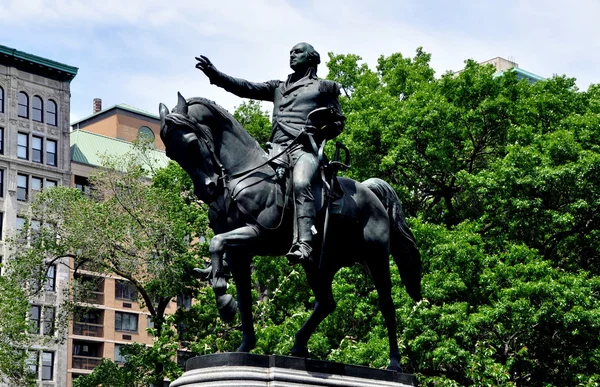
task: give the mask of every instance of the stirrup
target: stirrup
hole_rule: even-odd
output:
[[[301,263],[309,262],[312,258],[312,248],[308,242],[304,241],[298,241],[297,243],[293,244],[290,250],[286,255],[288,259],[291,266],[296,264]]]

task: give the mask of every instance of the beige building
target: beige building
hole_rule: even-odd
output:
[[[494,77],[499,76],[508,71],[513,71],[516,75],[518,80],[526,79],[530,84],[532,84],[545,78],[520,68],[518,64],[512,60],[507,59],[500,57],[496,57],[479,63],[481,65],[492,65],[496,70]],[[461,70],[454,73],[456,75],[460,74],[464,70]]]
[[[77,74],[77,68],[0,45],[0,226],[0,259],[9,260],[5,238],[23,225],[28,205],[33,195],[42,188],[59,185],[70,185],[70,146],[69,141],[70,83]],[[69,286],[69,269],[58,262],[48,270],[48,277],[43,293],[32,301],[29,318],[40,337],[39,345],[34,346],[29,362],[29,369],[37,375],[38,385],[46,387],[61,387],[66,385],[67,355],[67,345],[40,339],[55,336],[54,323],[57,305],[61,302],[62,290]],[[42,226],[33,219],[32,227]]]

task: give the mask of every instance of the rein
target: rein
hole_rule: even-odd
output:
[[[189,117],[194,123],[197,127],[200,136],[206,145],[210,153],[213,160],[218,166],[220,170],[220,175],[219,179],[225,181],[229,181],[237,178],[242,177],[256,170],[257,170],[275,160],[288,151],[292,146],[296,144],[302,134],[305,133],[304,131],[300,132],[283,150],[274,156],[268,159],[264,162],[256,166],[243,171],[239,172],[229,175],[226,173],[226,169],[221,162],[216,154],[211,142],[204,134],[200,127],[200,125],[197,120],[193,117]]]
[[[230,198],[234,201],[239,194],[233,195],[238,183],[231,191],[225,182],[245,176],[253,172],[275,160],[288,151],[291,147],[297,143],[301,135],[306,132],[301,132],[289,143],[287,147],[277,154],[264,162],[256,166],[243,171],[228,175],[225,168],[216,153],[213,146],[214,140],[211,141],[196,118],[185,114],[178,113],[180,117],[185,119],[193,128],[198,137],[202,139],[210,153],[212,159],[219,169],[219,180],[224,181],[223,189]],[[289,169],[288,183],[285,192],[285,198],[279,222],[275,227],[268,227],[262,224],[250,213],[238,203],[238,208],[244,213],[255,221],[257,225],[268,230],[275,230],[279,228],[283,222],[286,207],[291,193],[292,181],[291,176],[292,170]],[[315,143],[311,136],[312,143]]]
[[[274,156],[270,158],[266,161],[262,163],[257,166],[238,173],[233,174],[228,178],[233,179],[238,178],[250,173],[268,164],[274,160],[275,160],[285,153],[296,143],[303,132],[301,132],[294,139],[290,144],[279,153]]]

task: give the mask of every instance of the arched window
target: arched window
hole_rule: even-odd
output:
[[[4,111],[4,91],[2,87],[0,87],[0,113],[3,113]]]
[[[57,126],[57,105],[53,100],[49,100],[47,101],[46,114],[46,120],[47,124],[54,126]]]
[[[155,136],[153,131],[148,127],[147,126],[143,126],[139,128],[138,133],[138,139],[142,140],[147,141],[152,144],[154,143]]]
[[[29,118],[29,99],[26,93],[22,92],[18,92],[18,116],[21,117],[25,118]]]
[[[32,100],[32,117],[33,121],[39,122],[43,122],[43,102],[42,100],[39,96],[35,95]]]

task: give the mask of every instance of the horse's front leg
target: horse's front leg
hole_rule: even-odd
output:
[[[234,274],[234,279],[237,285],[237,280],[245,281],[245,277],[240,274],[242,270],[243,262],[247,261],[249,276],[249,258],[243,255],[236,254],[235,250],[241,249],[246,247],[257,239],[259,235],[258,231],[255,227],[245,226],[225,233],[215,235],[212,239],[209,246],[209,252],[211,256],[212,272],[213,281],[212,286],[215,293],[218,311],[221,317],[224,321],[229,322],[234,318],[237,307],[236,303],[232,296],[226,293],[227,288],[227,284],[223,270],[223,254],[228,251],[228,261]],[[239,306],[242,312],[243,324],[245,319],[250,319],[250,323],[246,322],[246,328],[251,330],[251,336],[254,336],[251,312],[246,314],[247,308],[251,308],[250,293],[250,286],[248,285],[248,297],[243,294],[239,302],[247,304]],[[240,296],[240,288],[245,287],[238,284],[238,298]],[[251,283],[248,277],[248,284]]]

